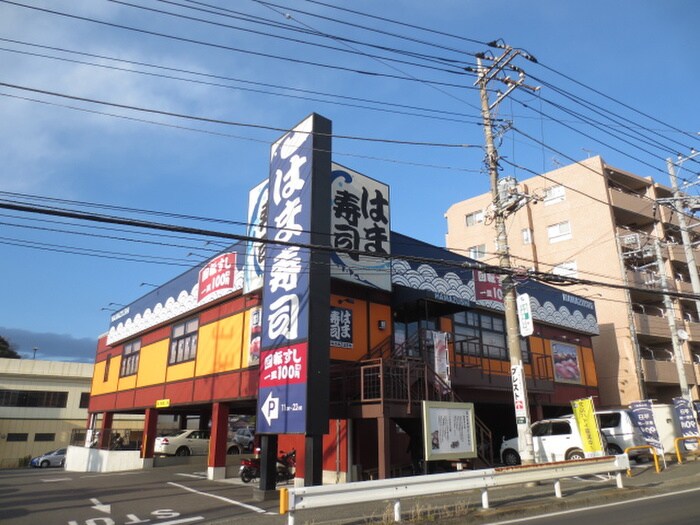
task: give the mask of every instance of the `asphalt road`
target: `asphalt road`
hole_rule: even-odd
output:
[[[630,500],[615,502],[579,509],[575,509],[549,513],[538,516],[491,522],[491,525],[523,524],[534,525],[585,525],[631,524],[638,525],[697,525],[700,521],[700,504],[698,500],[700,493],[700,486],[668,493],[647,496]]]

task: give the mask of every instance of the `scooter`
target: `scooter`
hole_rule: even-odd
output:
[[[277,458],[276,467],[276,478],[278,482],[291,480],[295,477],[296,463],[296,452],[294,449],[289,452],[280,451],[281,455]],[[239,471],[239,476],[244,483],[248,483],[253,480],[260,477],[260,460],[258,454],[256,457],[248,459],[242,459]],[[259,454],[259,448],[255,451]]]

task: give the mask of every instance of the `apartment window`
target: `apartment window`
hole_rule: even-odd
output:
[[[138,367],[141,344],[141,339],[125,344],[123,349],[120,373],[120,377],[130,376],[136,374]]]
[[[570,239],[572,238],[570,224],[567,220],[564,222],[558,223],[547,227],[548,238],[550,243],[554,243],[559,242]]]
[[[532,231],[528,228],[526,228],[521,230],[521,234],[522,242],[524,245],[528,245],[532,244]]]
[[[89,406],[90,395],[89,392],[82,392],[80,396],[79,407],[79,408],[84,409],[88,408]]]
[[[173,327],[170,349],[169,360],[169,365],[195,360],[197,348],[198,324],[198,319],[191,319],[178,324]]]
[[[565,194],[564,187],[560,185],[556,185],[544,189],[544,204],[545,206],[561,202],[565,200]]]
[[[35,433],[34,437],[34,441],[37,442],[51,442],[55,441],[55,433]]]
[[[568,261],[555,266],[552,270],[553,274],[562,276],[567,277],[578,278],[577,263],[574,261]]]
[[[11,390],[0,390],[0,406],[7,407],[28,407],[51,408],[65,408],[67,405],[68,392],[56,391]]]
[[[8,433],[7,436],[7,442],[27,442],[28,440],[28,434],[26,433]]]
[[[468,257],[475,259],[481,259],[485,257],[486,251],[486,244],[482,244],[468,248]]]
[[[482,210],[475,212],[466,215],[466,226],[469,227],[477,225],[475,224],[483,223],[484,218],[484,214]]]

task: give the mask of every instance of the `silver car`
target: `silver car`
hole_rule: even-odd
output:
[[[50,467],[61,467],[65,464],[66,448],[61,448],[46,453],[32,459],[29,464],[33,467],[45,468]]]

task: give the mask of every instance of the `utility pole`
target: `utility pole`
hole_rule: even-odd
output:
[[[686,217],[683,210],[684,206],[681,204],[678,215],[682,241],[689,272],[693,293],[700,296],[700,278],[698,274],[694,252],[688,231]],[[666,163],[673,191],[673,198],[676,203],[684,203],[684,199],[678,188],[677,180],[674,161],[670,158],[667,158]],[[679,155],[679,163],[697,156],[700,152],[695,152],[686,158]],[[700,300],[696,300],[695,303],[699,323],[700,321]]]
[[[511,269],[511,265],[505,220],[507,214],[512,213],[525,203],[525,198],[507,199],[514,194],[499,190],[498,153],[494,143],[491,110],[515,89],[521,86],[534,91],[538,89],[524,85],[525,72],[510,64],[519,54],[533,62],[534,59],[522,51],[513,49],[508,46],[493,43],[494,47],[503,49],[501,56],[494,58],[481,54],[477,56],[477,71],[478,78],[475,83],[480,89],[481,108],[486,146],[486,159],[489,172],[494,211],[494,220],[496,232],[496,249],[499,259],[499,268]],[[522,358],[516,304],[515,282],[511,274],[507,272],[502,275],[501,282],[502,287],[508,352],[510,361],[518,438],[518,447],[522,464],[534,464],[534,452],[530,421],[528,398]],[[493,79],[507,85],[506,90],[490,105],[487,86]],[[518,72],[517,81],[502,73],[506,69],[510,72]],[[482,59],[493,61],[489,68],[482,65]]]
[[[655,249],[661,289],[663,293],[663,300],[671,335],[674,358],[676,365],[682,397],[691,402],[690,394],[684,366],[682,351],[676,324],[675,311],[672,300],[668,294],[668,287],[667,278],[661,251],[661,240],[655,239]]]

